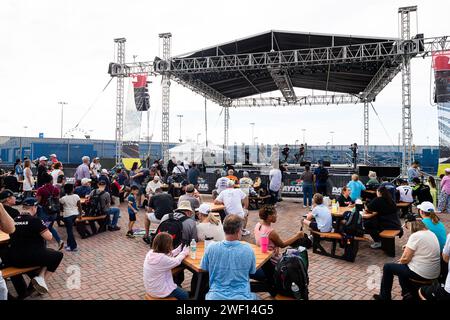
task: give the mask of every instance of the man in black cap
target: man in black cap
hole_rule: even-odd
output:
[[[13,208],[12,206],[16,205],[16,199],[13,192],[8,189],[6,189],[0,193],[0,203],[2,203],[6,211],[11,217],[11,218],[15,219],[20,213],[17,209]]]
[[[40,267],[39,274],[32,279],[33,286],[39,293],[44,294],[48,292],[48,288],[45,279],[49,274],[55,272],[59,265],[63,257],[62,253],[46,247],[46,241],[52,241],[52,234],[42,220],[36,217],[38,204],[36,198],[28,197],[22,203],[22,209],[20,215],[14,219],[16,231],[10,237],[10,246],[8,254],[8,264],[14,267],[21,268],[33,267],[37,266]]]

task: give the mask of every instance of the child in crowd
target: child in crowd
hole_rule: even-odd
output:
[[[189,253],[189,247],[185,246],[183,250],[181,245],[173,251],[173,240],[170,234],[161,231],[155,238],[152,244],[152,248],[146,255],[143,267],[143,274],[144,286],[147,294],[153,297],[157,298],[174,297],[179,300],[187,300],[189,297],[188,292],[179,287],[175,284],[171,273],[172,269],[180,265],[183,260]]]
[[[65,247],[66,251],[71,251],[73,252],[78,251],[77,246],[73,232],[73,227],[75,223],[76,218],[82,213],[80,198],[77,194],[74,194],[74,184],[66,184],[63,186],[65,195],[59,200],[63,208],[63,218],[64,224],[66,228],[67,234],[67,246]]]
[[[131,187],[130,193],[128,197],[128,212],[129,216],[128,231],[126,235],[127,237],[134,238],[133,227],[136,221],[136,214],[138,213],[137,202],[136,198],[139,192],[139,188],[136,184]]]
[[[323,232],[327,233],[332,231],[332,217],[329,208],[323,204],[323,195],[319,193],[315,193],[313,197],[313,210],[307,216],[303,223],[308,226],[311,230]]]

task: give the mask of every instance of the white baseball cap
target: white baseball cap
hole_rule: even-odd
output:
[[[156,176],[155,174],[154,179],[159,180],[160,180],[160,178],[157,174]]]
[[[416,207],[419,209],[425,212],[435,212],[435,208],[433,204],[432,203],[428,201],[425,201]]]
[[[209,204],[205,203],[204,203],[202,204],[201,204],[197,210],[198,210],[198,212],[204,215],[208,215],[210,213],[211,207]]]
[[[85,184],[90,182],[93,181],[89,178],[84,178],[82,179],[81,180],[81,184]]]
[[[55,157],[56,158],[57,157],[56,154],[51,154],[50,157]]]
[[[43,156],[42,155],[39,159],[39,161],[47,161],[48,160],[47,157]]]
[[[450,168],[446,168],[445,171],[446,173],[450,173]]]
[[[106,169],[102,169],[101,172],[103,174],[109,174],[108,170]]]

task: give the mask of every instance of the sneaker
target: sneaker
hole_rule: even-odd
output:
[[[369,246],[373,249],[378,249],[382,247],[382,246],[381,242],[375,242]]]
[[[65,245],[64,241],[60,241],[59,244],[58,251],[61,251],[64,247],[64,243]]]
[[[251,234],[251,232],[249,230],[245,229],[242,230],[242,235],[245,236],[247,236]]]
[[[119,231],[121,228],[118,226],[108,226],[108,230],[113,232],[114,231]]]
[[[68,246],[65,246],[65,250],[69,252],[76,252],[79,250],[76,248],[73,249]]]
[[[383,300],[381,296],[378,294],[374,294],[373,297],[374,300]]]
[[[303,208],[308,208],[308,206],[304,205],[303,204]]]
[[[143,240],[144,242],[150,245],[151,244],[150,239],[149,237],[145,237],[144,235]]]
[[[132,231],[128,231],[126,235],[127,237],[131,238],[135,238],[135,237]]]
[[[37,276],[32,279],[32,283],[37,292],[41,294],[44,294],[48,293],[48,288],[43,277],[39,276]]]

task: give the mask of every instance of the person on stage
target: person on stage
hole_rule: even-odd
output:
[[[285,157],[284,162],[287,162],[288,156],[289,158],[290,149],[287,144],[286,144],[282,151],[282,153],[284,156]]]

